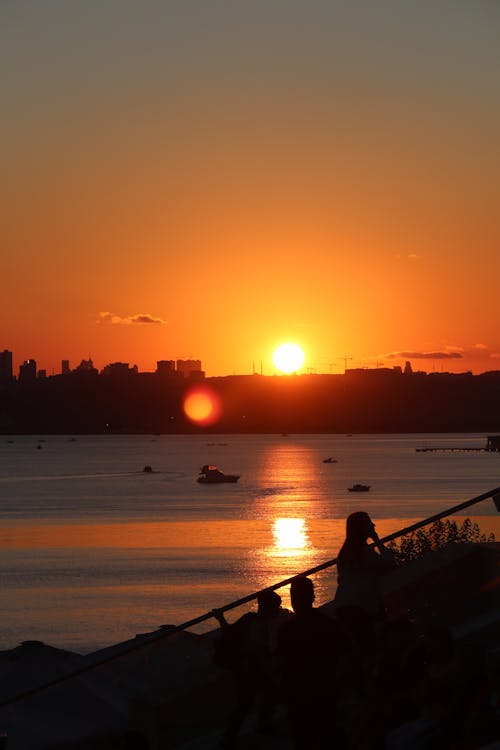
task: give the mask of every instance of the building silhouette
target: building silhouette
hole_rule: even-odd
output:
[[[176,370],[175,369],[175,360],[161,360],[157,362],[156,373],[160,375],[166,375],[170,376],[174,374]]]
[[[24,361],[19,370],[19,382],[27,384],[35,382],[37,373],[37,367],[35,359],[29,359]]]
[[[176,366],[177,372],[181,373],[185,378],[189,378],[195,373],[197,374],[202,372],[201,360],[195,360],[189,359],[185,360],[177,359]]]
[[[4,382],[8,382],[12,380],[13,376],[12,352],[6,349],[0,352],[0,381]]]
[[[138,371],[137,364],[130,368],[129,363],[118,362],[107,364],[101,371],[101,375],[109,377],[110,376],[126,376],[132,373],[137,375]]]
[[[93,362],[91,358],[87,359],[89,360],[82,359],[79,365],[75,368],[73,372],[78,373],[91,373],[98,374],[98,370],[94,367]]]

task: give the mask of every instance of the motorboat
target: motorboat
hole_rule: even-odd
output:
[[[329,458],[323,459],[323,463],[331,464],[332,463],[337,463],[337,459],[336,459],[332,457],[327,457]]]
[[[371,486],[359,483],[355,483],[350,487],[348,487],[348,491],[351,492],[365,492],[369,491]]]
[[[241,475],[230,474],[226,474],[218,469],[216,465],[205,465],[201,467],[197,482],[209,484],[214,483],[233,483],[238,481]]]

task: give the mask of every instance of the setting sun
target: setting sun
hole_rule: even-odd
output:
[[[277,369],[286,374],[289,374],[295,372],[301,368],[305,359],[303,350],[297,345],[293,343],[284,343],[275,350],[273,356],[273,361]]]

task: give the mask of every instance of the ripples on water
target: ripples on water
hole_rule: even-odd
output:
[[[23,639],[34,638],[84,652],[145,632],[165,623],[178,623],[334,557],[342,541],[346,515],[355,510],[366,509],[377,522],[379,533],[387,533],[500,485],[500,455],[482,452],[416,452],[416,447],[484,447],[485,435],[329,436],[221,436],[221,440],[203,436],[83,436],[73,440],[66,437],[19,437],[0,439],[0,541],[3,550],[0,586],[4,621],[2,647],[11,647]],[[200,465],[215,462],[222,470],[242,474],[239,483],[210,486],[195,483]],[[484,530],[498,529],[498,517],[490,500],[473,511]],[[318,600],[332,597],[335,586],[334,570],[317,577]],[[373,485],[368,495],[355,495],[346,490],[354,481]],[[334,456],[339,463],[323,464],[327,456]],[[141,471],[146,464],[154,467],[152,474]]]

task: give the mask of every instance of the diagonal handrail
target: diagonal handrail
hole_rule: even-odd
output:
[[[140,641],[134,640],[124,643],[122,648],[113,649],[113,653],[104,655],[88,661],[80,667],[43,684],[24,691],[0,702],[0,709],[49,688],[103,665],[152,643],[182,631],[215,617],[213,610],[176,626],[161,630],[141,637]],[[456,513],[490,498],[494,500],[496,508],[500,513],[500,486],[491,490],[424,519],[383,537],[380,541],[384,543],[405,535],[436,521]],[[265,588],[229,603],[217,609],[217,613],[224,613],[256,599],[262,591],[279,589],[289,584],[300,575],[309,576],[335,565],[338,558],[334,558],[328,561],[285,579]]]

